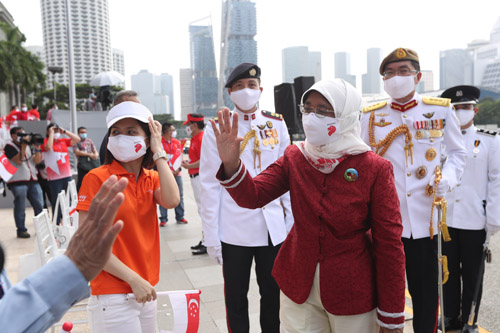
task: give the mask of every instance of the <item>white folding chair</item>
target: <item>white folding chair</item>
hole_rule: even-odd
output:
[[[52,221],[52,226],[55,237],[59,248],[67,248],[68,245],[71,238],[76,231],[78,227],[78,212],[70,207],[69,206],[67,201],[67,197],[64,190],[59,193],[57,198],[55,207],[54,214]],[[57,213],[60,208],[61,214],[60,225],[57,225]]]
[[[54,234],[52,228],[51,220],[50,220],[47,209],[44,209],[42,212],[33,218],[36,234],[39,252],[41,260],[42,265],[44,265],[57,256],[63,254],[64,250],[58,248]]]
[[[75,209],[78,202],[78,192],[76,186],[75,180],[71,180],[68,184],[66,194],[66,201],[71,210]]]

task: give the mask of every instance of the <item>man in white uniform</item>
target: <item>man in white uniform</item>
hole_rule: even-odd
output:
[[[215,177],[221,163],[217,149],[213,128],[207,126],[202,144],[200,168],[201,196],[201,214],[204,236],[204,240],[209,256],[216,262],[223,265],[228,331],[233,332],[249,332],[248,302],[247,297],[252,263],[255,257],[255,268],[261,296],[260,321],[262,332],[279,332],[279,289],[271,274],[275,258],[293,223],[288,192],[279,200],[273,201],[263,208],[252,210],[239,207]],[[255,176],[280,157],[290,143],[286,125],[281,115],[259,109],[257,104],[263,89],[260,85],[260,69],[256,64],[242,63],[235,68],[228,78],[226,87],[235,106],[234,110],[239,116],[239,136],[244,138],[241,147],[241,159],[251,175]]]
[[[390,53],[381,63],[380,73],[383,77],[384,88],[391,98],[389,102],[383,102],[364,108],[361,120],[362,138],[377,153],[392,162],[399,199],[403,225],[402,239],[405,251],[408,288],[412,298],[414,316],[413,321],[414,332],[421,333],[435,332],[437,324],[438,291],[437,240],[437,209],[433,209],[433,196],[442,197],[457,184],[462,173],[465,162],[466,152],[462,142],[459,126],[449,99],[433,98],[421,96],[416,92],[416,86],[421,78],[419,59],[415,51],[405,48],[398,48]],[[436,167],[440,166],[442,143],[446,146],[447,161],[442,167],[442,178],[437,187],[433,186]]]
[[[500,162],[500,138],[496,132],[475,128],[473,120],[478,111],[476,104],[480,95],[480,90],[473,86],[455,86],[443,92],[441,97],[449,98],[456,109],[456,114],[460,122],[463,139],[467,150],[467,156],[464,174],[453,191],[446,196],[448,206],[447,213],[447,221],[451,238],[450,242],[444,243],[443,252],[448,258],[449,278],[444,287],[444,310],[446,331],[451,330],[461,329],[468,320],[476,284],[480,280],[480,289],[475,310],[474,325],[468,332],[479,332],[476,324],[482,292],[483,271],[479,271],[487,231],[491,235],[500,230]]]

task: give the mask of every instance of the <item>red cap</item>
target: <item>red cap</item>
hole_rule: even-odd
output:
[[[195,122],[204,121],[204,116],[200,114],[188,114],[187,116],[187,120],[182,124],[184,125],[186,125],[190,122]]]

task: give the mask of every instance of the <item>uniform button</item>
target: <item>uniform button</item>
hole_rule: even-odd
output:
[[[411,193],[409,191],[407,194],[408,197],[411,197]]]
[[[457,184],[457,187],[460,187],[461,184]]]
[[[262,208],[264,211],[266,207],[264,206]]]
[[[319,236],[320,237],[324,237],[325,235],[324,231],[320,231]]]
[[[411,172],[407,172],[407,176],[410,177],[411,176]]]
[[[456,201],[457,203],[461,201],[459,200],[458,198]]]
[[[430,142],[434,142],[434,138],[432,138],[431,137]]]
[[[407,115],[405,114],[404,113],[403,118],[407,118]]]

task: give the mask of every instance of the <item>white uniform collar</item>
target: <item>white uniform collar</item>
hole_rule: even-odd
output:
[[[255,120],[260,112],[260,108],[258,106],[255,112],[249,113],[245,113],[241,111],[237,108],[235,107],[232,111],[238,114],[238,120],[245,122],[243,121]]]

